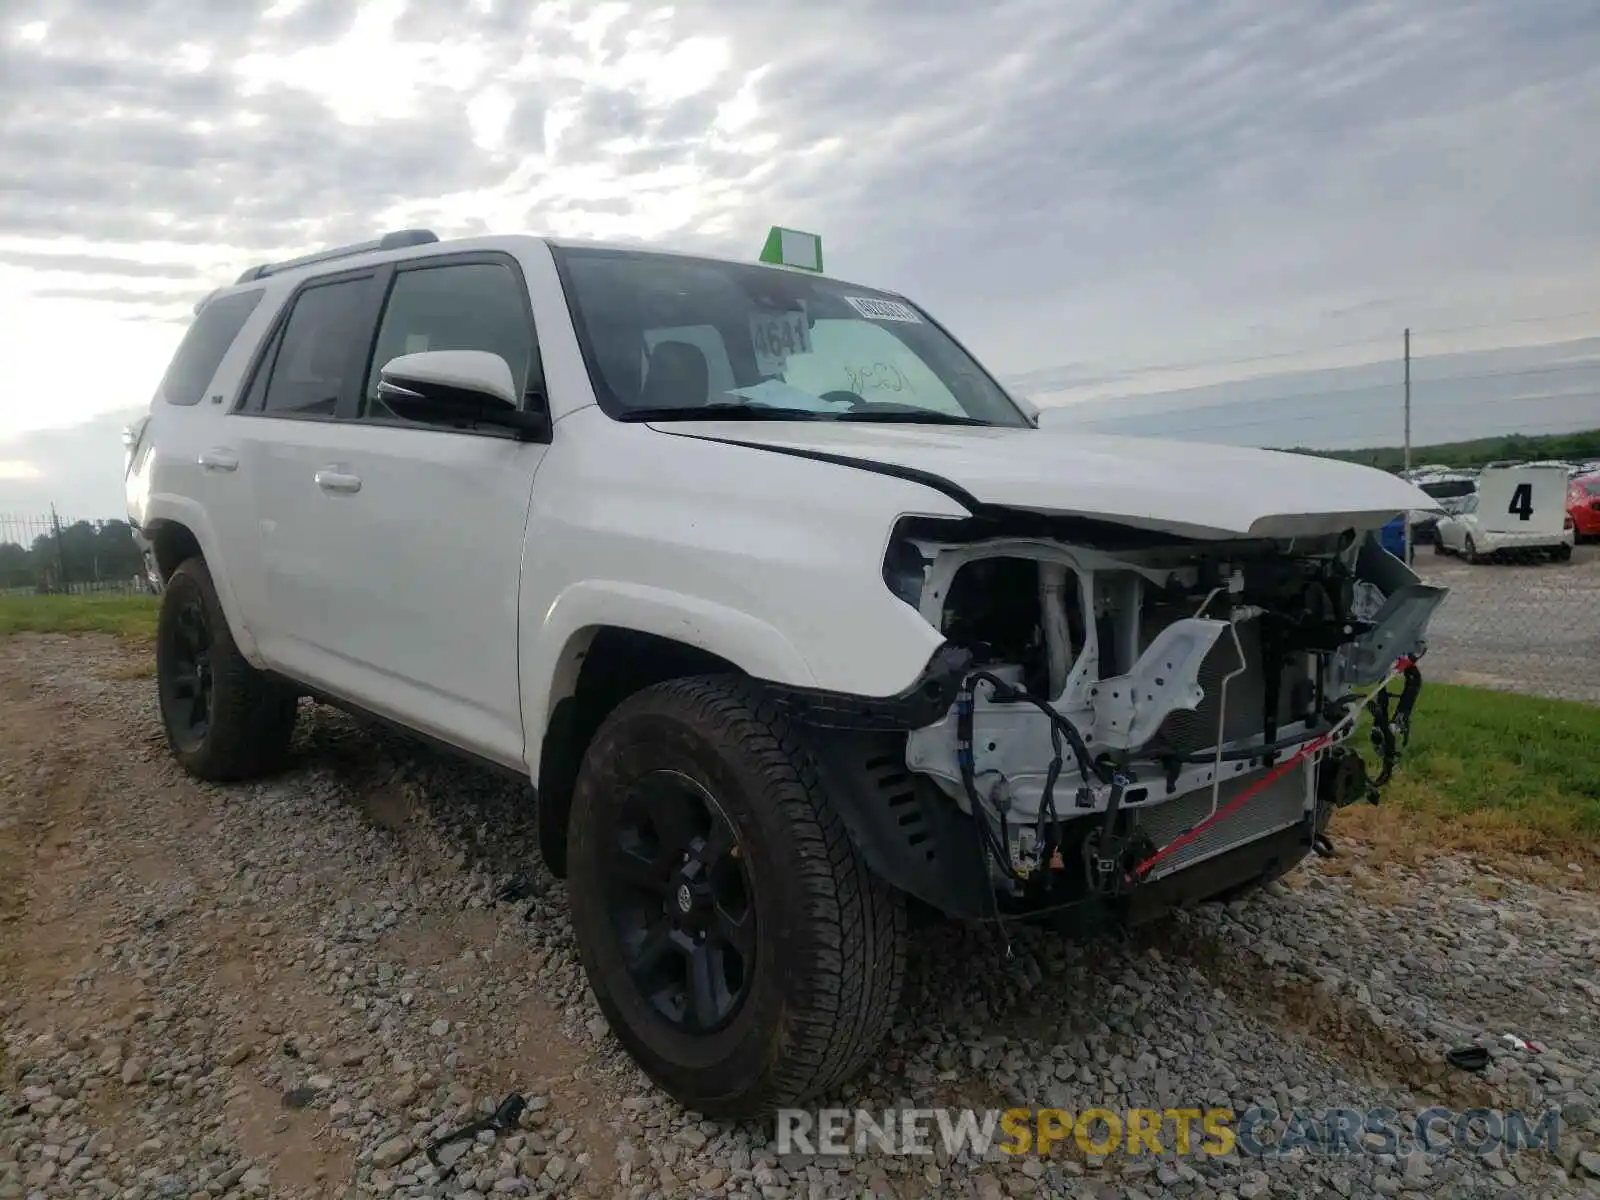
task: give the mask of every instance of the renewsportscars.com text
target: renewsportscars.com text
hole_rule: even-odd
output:
[[[1281,1113],[1268,1108],[1235,1109],[1194,1107],[1155,1109],[957,1109],[953,1108],[780,1110],[775,1124],[778,1153],[844,1156],[874,1153],[898,1155],[967,1154],[978,1159],[998,1155],[1048,1155],[1058,1147],[1073,1146],[1088,1156],[1188,1155],[1269,1157],[1294,1151],[1316,1155],[1403,1155],[1417,1149],[1428,1155],[1513,1153],[1536,1146],[1556,1154],[1560,1138],[1560,1111],[1531,1114],[1516,1110],[1430,1108],[1409,1119],[1392,1108],[1297,1110]]]

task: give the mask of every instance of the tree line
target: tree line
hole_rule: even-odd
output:
[[[1435,464],[1458,468],[1480,467],[1492,462],[1507,460],[1533,461],[1556,460],[1582,462],[1600,459],[1600,429],[1554,435],[1532,435],[1514,434],[1473,440],[1411,447],[1412,465]],[[1348,450],[1323,450],[1300,447],[1291,448],[1292,452],[1337,459],[1397,472],[1404,467],[1404,448],[1399,446]]]
[[[131,526],[123,520],[60,522],[51,519],[23,522],[0,517],[0,589],[27,588],[42,591],[65,590],[75,585],[129,580],[144,573],[142,553],[133,539]]]

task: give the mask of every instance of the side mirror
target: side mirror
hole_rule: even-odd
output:
[[[521,440],[548,440],[550,425],[547,411],[525,412],[520,406],[511,369],[503,357],[483,350],[425,351],[397,357],[382,366],[377,393],[379,401],[405,420],[456,427],[488,426],[513,430]]]

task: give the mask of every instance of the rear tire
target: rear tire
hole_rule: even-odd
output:
[[[1557,562],[1563,562],[1570,561],[1573,555],[1573,546],[1563,544],[1555,549],[1552,553],[1553,560]]]
[[[171,751],[185,771],[195,778],[215,782],[234,781],[264,775],[282,763],[292,734],[299,702],[295,693],[258,672],[241,655],[233,639],[209,570],[201,558],[191,558],[180,564],[163,589],[156,639],[157,679],[161,717]]]
[[[747,680],[719,676],[678,679],[648,688],[629,698],[607,717],[587,750],[575,787],[568,836],[569,896],[579,952],[599,1005],[622,1044],[654,1082],[683,1105],[713,1117],[750,1117],[806,1101],[850,1078],[870,1059],[891,1024],[904,979],[907,915],[903,897],[869,872],[819,783],[814,759],[785,717]]]

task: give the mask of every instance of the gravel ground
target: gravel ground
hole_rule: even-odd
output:
[[[778,1157],[764,1127],[705,1121],[660,1096],[620,1052],[577,967],[562,888],[536,865],[525,796],[515,787],[310,709],[291,770],[267,783],[218,790],[186,781],[168,761],[139,661],[108,640],[23,637],[0,643],[0,1178],[0,1197],[491,1196],[1269,1196],[1600,1196],[1600,903],[1586,887],[1543,888],[1462,860],[1438,859],[1423,876],[1377,865],[1358,845],[1230,908],[1177,917],[1130,939],[1073,944],[1033,927],[1009,935],[942,926],[918,934],[905,1008],[880,1059],[837,1104],[874,1109],[942,1104],[1305,1109],[1561,1108],[1565,1121],[1559,1152],[1246,1156],[1089,1157],[1076,1150],[1049,1158]],[[514,1088],[530,1102],[516,1132],[481,1135],[447,1180],[419,1152],[429,1138],[491,1108]],[[1493,1048],[1490,1070],[1474,1076],[1443,1065],[1441,1050],[1474,1037]],[[1542,1054],[1513,1049],[1499,1039],[1508,1030],[1539,1043]]]
[[[1430,626],[1430,649],[1423,670],[1431,678],[1600,704],[1600,551],[1600,544],[1578,546],[1571,562],[1491,563],[1468,565],[1457,557],[1438,557],[1431,546],[1419,547],[1414,567],[1423,578],[1452,589]]]

